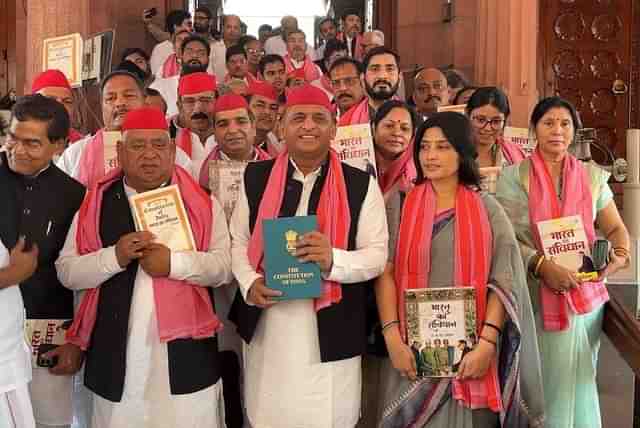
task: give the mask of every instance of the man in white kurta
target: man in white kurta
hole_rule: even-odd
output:
[[[224,427],[224,416],[221,380],[211,386],[188,394],[172,395],[170,388],[168,345],[160,341],[157,322],[153,280],[140,259],[140,264],[137,268],[131,302],[127,338],[124,386],[120,402],[111,401],[93,393],[93,428],[176,428]],[[170,252],[167,278],[206,287],[216,287],[230,282],[230,242],[224,213],[219,203],[213,198],[212,211],[213,221],[208,251]],[[164,185],[174,168],[170,158],[175,150],[166,130],[142,128],[146,134],[132,134],[133,130],[126,131],[118,153],[124,173],[124,190],[128,198],[138,192],[141,177],[156,174],[149,171],[155,157],[165,172],[153,177],[165,178],[156,187]],[[99,287],[113,276],[125,270],[117,249],[118,245],[110,246],[85,255],[79,255],[76,240],[78,221],[77,214],[56,265],[61,283],[74,290],[85,290]],[[145,149],[139,164],[131,160],[131,153],[127,155],[128,161],[122,161],[124,152],[133,138],[134,145],[144,141]],[[145,239],[136,235],[137,241],[129,241],[133,246]],[[147,118],[151,112],[147,111],[140,116]],[[130,234],[122,236],[120,240],[126,239]],[[160,148],[160,136],[164,142]],[[183,200],[190,195],[182,194]]]
[[[182,10],[173,10],[166,16],[166,26],[171,39],[175,33],[184,30],[192,31],[192,22],[190,13]],[[155,75],[161,70],[167,58],[175,52],[173,44],[171,40],[166,40],[155,45],[152,51],[150,61],[151,72]]]
[[[265,287],[261,276],[251,265],[248,254],[248,247],[251,237],[249,221],[249,206],[245,186],[241,184],[239,198],[230,223],[232,239],[232,267],[245,303],[264,308],[250,343],[244,346],[245,376],[245,394],[248,417],[253,428],[350,428],[355,426],[359,418],[361,389],[361,356],[322,363],[318,329],[318,319],[313,300],[296,300],[276,302],[268,299],[274,291]],[[284,120],[285,138],[293,170],[293,179],[301,184],[301,194],[295,216],[308,215],[312,190],[326,160],[330,141],[335,134],[335,120],[328,111],[329,101],[319,88],[306,86],[299,91],[311,91],[312,95],[307,104],[290,105],[295,97],[290,94]],[[319,263],[325,279],[341,283],[343,289],[376,277],[382,272],[387,251],[385,245],[388,239],[383,199],[375,180],[369,179],[357,227],[354,251],[329,248],[328,257],[333,259],[328,272],[325,263]],[[325,98],[321,105],[317,105],[318,91]],[[315,156],[315,162],[309,163],[309,156]],[[313,148],[318,148],[315,155],[309,155]],[[315,121],[324,116],[322,124]],[[341,335],[341,331],[335,331],[336,338]]]

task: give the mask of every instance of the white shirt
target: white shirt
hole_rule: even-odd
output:
[[[361,390],[361,357],[356,357],[339,361],[322,363],[320,359],[317,319],[312,300],[283,301],[263,311],[251,343],[244,346],[245,376],[247,413],[253,428],[350,428],[355,426],[359,418]],[[383,197],[375,180],[371,179],[361,212],[356,239],[356,251],[333,249],[333,267],[327,279],[339,282],[345,287],[380,276],[386,263],[388,234]],[[230,224],[232,239],[232,268],[245,302],[247,293],[254,280],[261,276],[250,266],[247,251],[250,236],[248,203],[243,183]],[[319,169],[304,177],[297,167],[292,178],[302,182],[302,192],[296,215],[306,215],[313,185],[320,173]]]
[[[179,113],[177,104],[178,98],[178,87],[180,76],[176,75],[168,78],[156,78],[152,84],[149,87],[158,91],[161,95],[167,106],[166,118],[171,118]]]
[[[15,390],[27,384],[31,379],[31,356],[30,350],[26,343],[24,330],[25,322],[25,311],[21,293],[17,284],[0,289],[0,395],[6,392]],[[0,240],[0,269],[7,267],[9,263],[9,251]]]
[[[56,163],[56,166],[72,178],[77,179],[80,172],[80,162],[84,151],[89,143],[93,141],[94,136],[88,136],[66,148],[61,156]],[[192,171],[192,167],[191,160],[187,157],[185,153],[180,150],[176,150],[176,156],[175,163],[189,172]]]
[[[283,57],[288,53],[286,43],[280,35],[276,35],[271,37],[267,39],[264,46],[265,54],[275,54],[279,55]],[[308,55],[312,60],[316,60],[316,53],[312,47],[307,44],[306,55]]]
[[[151,70],[153,75],[157,75],[159,70],[161,70],[166,60],[169,56],[175,52],[173,44],[170,39],[165,41],[157,44],[153,48],[150,59],[150,64]]]
[[[219,40],[211,43],[211,53],[209,63],[212,68],[215,75],[219,84],[224,81],[224,79],[227,73],[226,60],[226,46],[223,40]]]
[[[214,134],[210,135],[203,146],[199,136],[195,132],[190,131],[191,136],[192,152],[190,160],[191,168],[189,170],[196,181],[199,181],[200,173],[204,162],[217,145]],[[188,158],[188,154],[180,148],[177,148],[176,153],[177,158],[179,152],[182,157]],[[178,130],[178,134],[184,129],[177,126],[175,120],[174,123]]]
[[[142,268],[138,267],[131,304],[126,359],[126,372],[122,400],[118,403],[112,402],[93,394],[94,405],[93,428],[162,427],[170,428],[179,426],[193,428],[208,426],[213,428],[224,427],[223,420],[221,383],[191,394],[171,395],[169,387],[167,344],[159,341],[156,318],[152,279]],[[204,287],[216,287],[231,282],[230,242],[224,213],[218,201],[212,197],[213,224],[209,251],[205,252],[172,252],[170,279],[185,280]],[[76,236],[78,218],[76,214],[69,233],[56,265],[60,281],[67,287],[74,290],[96,288],[123,269],[118,264],[114,245],[83,256],[77,255]],[[125,185],[125,191],[128,196],[135,194],[135,190]]]

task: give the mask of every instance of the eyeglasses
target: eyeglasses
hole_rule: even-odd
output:
[[[491,128],[495,130],[501,129],[505,123],[505,119],[499,118],[489,119],[483,116],[472,116],[471,120],[474,125],[480,129],[484,129],[490,123]]]
[[[261,50],[251,48],[247,48],[246,51],[249,54],[253,54],[264,55],[265,53],[265,51],[261,49]]]
[[[333,88],[339,88],[343,86],[343,85],[347,87],[351,87],[355,85],[359,82],[359,78],[354,76],[355,77],[348,77],[341,79],[339,79],[331,80],[331,84]]]

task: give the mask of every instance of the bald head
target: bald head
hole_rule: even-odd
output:
[[[422,114],[431,114],[437,112],[438,107],[449,105],[449,89],[445,75],[439,70],[435,68],[426,68],[418,73],[415,78],[414,91],[413,97],[418,111]]]
[[[283,31],[283,32],[287,32],[292,31],[298,29],[298,22],[296,17],[288,15],[289,16],[284,16],[281,20],[281,27]]]
[[[241,22],[240,18],[236,15],[225,15],[223,21],[223,38],[227,46],[231,46],[237,43],[241,35]]]
[[[384,33],[379,30],[374,30],[372,31],[368,31],[363,33],[362,40],[362,44],[365,56],[371,49],[381,46],[384,46]]]

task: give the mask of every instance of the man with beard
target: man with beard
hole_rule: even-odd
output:
[[[315,57],[317,61],[322,61],[324,58],[325,49],[327,44],[330,40],[335,40],[337,36],[337,24],[333,18],[329,17],[324,17],[320,22],[318,27],[322,44],[315,52]]]
[[[211,29],[213,22],[213,17],[210,10],[205,6],[200,6],[195,9],[194,15],[193,24],[194,33],[199,36],[207,40],[211,43],[215,42],[214,41],[211,35]]]
[[[188,74],[194,72],[203,72],[208,70],[209,66],[210,51],[211,47],[207,41],[199,36],[191,35],[182,42],[181,57],[181,75]],[[171,118],[178,114],[177,97],[177,92],[180,76],[176,75],[166,79],[158,79],[151,84],[150,87],[157,90],[163,97],[167,105],[167,117]]]
[[[129,61],[136,65],[141,71],[144,77],[142,82],[147,86],[153,81],[154,77],[151,71],[148,54],[142,49],[138,48],[126,48],[121,57],[121,62]]]
[[[245,342],[245,392],[249,422],[255,427],[353,428],[359,419],[361,386],[361,356],[365,349],[365,288],[372,286],[366,282],[382,273],[387,254],[388,233],[383,199],[376,181],[366,173],[342,163],[330,146],[337,130],[331,102],[319,88],[307,84],[288,93],[283,126],[287,149],[274,160],[251,163],[246,168],[239,198],[230,222],[232,241],[232,269],[240,287],[229,317],[238,327],[238,332]],[[267,287],[264,279],[262,227],[263,219],[312,215],[318,215],[319,230],[298,236],[295,253],[301,262],[317,263],[322,272],[323,294],[318,299],[275,300],[281,293]]]
[[[279,95],[283,94],[286,84],[287,75],[285,62],[281,56],[277,55],[266,55],[261,60],[259,64],[260,77],[273,86],[276,91]]]
[[[306,54],[306,34],[301,30],[294,30],[289,32],[288,33],[286,39],[287,53],[283,58],[286,66],[287,74],[289,74],[296,70],[304,70],[304,74],[306,82],[311,82],[320,79],[322,75],[320,68],[313,62],[310,56]]]
[[[142,107],[144,103],[144,89],[141,81],[135,76],[128,72],[121,70],[117,70],[104,77],[101,83],[101,102],[104,127],[93,136],[89,136],[77,142],[65,150],[62,156],[57,162],[57,166],[69,175],[89,188],[95,185],[106,173],[104,135],[104,131],[120,131],[125,116],[128,111]],[[190,170],[190,160],[182,155],[176,158],[178,163]]]
[[[191,34],[191,32],[186,30],[181,30],[172,35],[171,39],[174,47],[174,52],[167,58],[162,66],[156,74],[156,78],[160,78],[164,79],[179,75],[182,56],[182,44]]]
[[[182,10],[173,10],[166,16],[166,29],[170,36],[169,40],[166,40],[158,44],[153,48],[150,61],[150,65],[152,74],[157,75],[162,66],[170,55],[175,53],[173,44],[171,38],[175,33],[183,30],[190,31],[192,30],[192,25],[191,16],[189,12]]]
[[[216,314],[211,289],[229,283],[231,279],[228,229],[220,204],[205,193],[185,170],[175,165],[176,148],[169,135],[166,119],[158,109],[140,108],[127,113],[122,126],[122,140],[117,144],[118,167],[89,192],[75,218],[56,264],[58,275],[67,288],[86,291],[67,335],[68,339],[86,351],[84,384],[93,394],[92,428],[224,427],[220,360],[217,333],[222,326]],[[174,251],[157,241],[152,232],[136,230],[128,197],[163,187],[168,184],[177,185],[186,212],[195,249],[188,251]]]
[[[363,61],[363,68],[364,74],[361,78],[368,96],[359,103],[355,105],[340,118],[339,126],[359,124],[372,122],[378,108],[385,102],[393,98],[397,91],[399,86],[399,57],[397,53],[385,47],[378,47],[371,50],[365,57]]]
[[[353,107],[361,102],[365,97],[365,92],[362,86],[361,74],[360,70],[361,64],[348,56],[337,60],[333,63],[329,71],[329,76],[331,85],[334,92],[334,99],[337,105],[340,118]]]
[[[213,127],[213,114],[216,97],[217,84],[215,76],[202,72],[196,72],[181,77],[178,88],[178,102],[179,114],[177,118],[172,121],[172,125],[176,130],[175,140],[178,153],[182,153],[191,160],[192,166],[191,171],[195,179],[198,179],[203,162],[215,147],[216,143]]]
[[[449,87],[445,75],[439,70],[435,68],[427,68],[420,71],[416,76],[414,80],[414,87],[413,98],[416,105],[416,110],[425,120],[428,116],[437,112],[438,107],[449,105],[450,94],[449,93]]]
[[[222,21],[223,29],[223,36],[222,40],[214,42],[211,49],[211,56],[209,61],[212,65],[214,74],[215,74],[218,81],[222,82],[227,72],[226,63],[226,50],[237,44],[242,35],[241,28],[241,21],[239,17],[235,15],[225,15]]]
[[[255,146],[268,153],[272,157],[276,157],[283,148],[273,132],[277,121],[279,104],[278,101],[278,95],[273,86],[266,82],[255,81],[249,87],[249,107],[251,112],[255,118],[255,125],[256,131]]]
[[[338,39],[342,41],[347,45],[348,55],[353,58],[361,62],[364,56],[362,44],[362,38],[361,34],[362,28],[362,20],[358,12],[354,9],[350,9],[345,11],[342,18],[343,22],[343,33],[338,35]]]
[[[76,105],[72,89],[65,75],[60,70],[50,69],[39,74],[33,81],[31,91],[32,94],[40,94],[46,97],[54,99],[63,105],[70,118],[72,118]],[[85,137],[73,128],[69,128],[68,143],[74,143]]]

